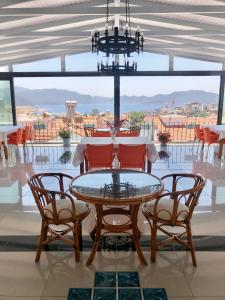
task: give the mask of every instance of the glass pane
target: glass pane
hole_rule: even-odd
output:
[[[60,128],[71,127],[73,141],[80,140],[81,136],[84,136],[84,128],[88,127],[101,128],[105,127],[105,120],[113,121],[113,111],[114,107],[113,100],[113,77],[58,77],[50,78],[44,77],[42,78],[15,78],[15,95],[17,114],[17,121],[19,124],[28,123],[32,123],[36,132],[36,140],[55,141],[62,141],[58,134]]]
[[[13,124],[12,111],[11,97],[10,86],[10,81],[8,80],[0,80],[0,125],[11,125]]]
[[[169,57],[170,56],[161,54],[153,53],[148,53],[144,52],[146,53],[135,54],[137,53],[132,54],[131,61],[134,60],[136,63],[137,61],[137,70],[140,71],[168,71],[169,69]]]
[[[178,71],[181,70],[197,70],[222,70],[222,63],[218,63],[193,59],[178,57],[174,57],[174,70]]]
[[[97,55],[90,52],[86,52],[88,53],[76,54],[72,55],[68,55],[65,57],[66,71],[97,71],[97,65],[99,58],[101,61],[101,59],[103,55],[101,54],[100,53],[98,57]]]
[[[109,57],[108,61],[104,53],[94,54],[89,52],[85,53],[66,56],[66,71],[97,71],[97,65],[102,63],[106,65],[108,63],[110,66],[112,63],[112,61],[115,61],[115,57]],[[131,66],[133,62],[137,62],[137,70],[140,71],[165,71],[169,69],[169,56],[160,54],[152,53],[142,53],[139,55],[135,53],[128,59]],[[124,56],[120,54],[119,61],[122,66],[125,62]]]
[[[55,58],[48,59],[35,61],[24,63],[18,64],[14,64],[13,67],[13,71],[16,72],[44,72],[57,71],[61,71],[61,61],[59,57]]]
[[[182,141],[193,141],[194,135],[194,129],[195,125],[213,124],[217,124],[217,115],[219,94],[220,80],[220,76],[204,76],[200,77],[194,76],[177,76],[171,77],[167,76],[151,77],[136,77],[121,77],[121,117],[129,120],[129,127],[141,127],[141,135],[146,135],[154,140],[158,141],[159,137],[157,135],[160,131],[165,132],[169,132],[173,142]]]
[[[9,71],[8,66],[0,66],[0,72],[8,72]]]

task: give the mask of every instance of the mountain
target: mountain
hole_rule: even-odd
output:
[[[75,100],[81,104],[89,104],[91,105],[111,103],[114,98],[107,97],[93,96],[82,94],[75,92],[63,89],[30,89],[19,87],[15,87],[16,102],[17,106],[21,106],[46,105],[55,105],[64,104],[66,100]],[[203,104],[210,104],[218,102],[218,94],[204,91],[200,90],[191,90],[187,91],[179,91],[168,94],[158,94],[150,97],[146,96],[131,96],[121,95],[121,102],[128,104],[140,104],[144,105],[153,104],[157,104],[158,107],[163,106],[169,105],[180,106],[185,106],[187,103],[196,102]]]
[[[103,103],[108,100],[108,101],[112,100],[110,98],[102,97],[95,97],[97,96],[92,97],[89,95],[79,94],[79,93],[63,89],[30,89],[19,87],[15,87],[15,91],[16,103],[19,106],[26,106],[26,105],[30,106],[35,105],[38,103],[40,105],[54,105],[63,104],[67,100],[75,100],[78,102],[89,104],[96,101],[100,103]]]
[[[133,96],[132,97],[126,96],[122,96],[121,98],[125,101],[135,102],[145,104],[143,103],[149,104],[150,102],[153,103],[161,103],[161,105],[171,104],[172,102],[177,106],[185,106],[185,104],[194,102],[198,102],[204,104],[217,103],[218,101],[218,94],[210,92],[208,92],[200,90],[191,90],[187,91],[181,91],[175,92],[168,94],[158,94],[150,97],[142,96],[137,97]]]

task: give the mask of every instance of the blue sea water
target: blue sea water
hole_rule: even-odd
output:
[[[121,103],[121,113],[136,111],[143,112],[151,112],[155,111],[160,108],[161,105],[157,103],[146,104],[128,103],[125,104]],[[94,105],[86,104],[82,104],[78,103],[76,110],[78,112],[82,114],[91,113],[93,109],[98,109],[100,113],[101,112],[108,112],[106,111],[113,112],[114,107],[112,102],[112,105],[101,103],[97,103]],[[62,105],[47,105],[35,106],[35,108],[40,109],[43,111],[47,111],[52,114],[64,114],[66,113],[66,109],[64,104],[60,104]]]

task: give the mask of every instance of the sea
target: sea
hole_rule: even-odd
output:
[[[157,112],[160,107],[163,106],[159,103],[146,103],[148,104],[136,103],[121,103],[120,108],[121,113],[132,112],[136,111],[141,112]],[[82,114],[87,114],[91,113],[93,109],[98,109],[99,112],[113,112],[114,108],[113,102],[111,105],[102,103],[95,103],[94,105],[86,104],[82,104],[78,103],[77,106],[76,111]],[[35,106],[33,107],[41,111],[46,111],[54,115],[55,114],[61,115],[66,113],[66,108],[64,104],[60,104],[62,105],[43,105]]]

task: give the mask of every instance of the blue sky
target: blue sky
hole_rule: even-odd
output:
[[[150,96],[161,93],[164,94],[171,93],[175,91],[192,90],[201,90],[218,93],[220,80],[219,76],[209,77],[121,77],[121,95],[141,95]],[[90,77],[86,78],[66,77],[60,77],[56,78],[15,78],[15,85],[33,89],[51,88],[66,89],[78,92],[83,94],[87,94],[99,96],[113,96],[113,78],[109,77]],[[103,57],[98,57],[94,54],[90,53],[66,56],[66,71],[96,71],[97,62],[105,58]],[[152,53],[144,53],[134,57],[138,64],[138,70],[168,70],[168,66],[169,60],[167,55],[156,54]],[[14,66],[14,71],[60,71],[60,62],[59,58],[54,58],[43,61],[35,62]],[[175,58],[175,66],[176,70],[220,70],[222,64],[208,63],[191,59]],[[123,63],[124,58],[120,59]]]

